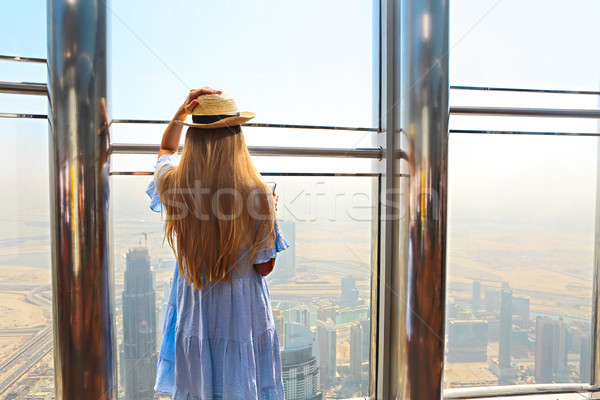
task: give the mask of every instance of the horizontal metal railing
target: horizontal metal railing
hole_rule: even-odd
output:
[[[530,135],[553,136],[588,136],[592,137],[596,136],[600,136],[600,132],[591,132],[587,133],[579,132],[560,132],[538,131],[504,131],[482,130],[455,129],[454,129],[450,129],[449,133],[483,134],[506,135]]]
[[[18,62],[35,63],[39,63],[46,64],[48,60],[41,58],[30,57],[12,56],[4,55],[0,55],[0,61],[11,61]]]
[[[572,90],[548,89],[539,89],[517,88],[495,87],[488,87],[466,86],[451,86],[450,89],[455,90],[462,90],[481,91],[496,92],[501,91],[510,92],[529,93],[552,94],[574,94],[593,95],[600,96],[600,92],[596,91]]]
[[[295,147],[256,146],[255,146],[248,146],[250,153],[255,156],[286,156],[309,157],[330,157],[357,158],[382,159],[383,155],[383,148],[317,148]],[[114,143],[110,146],[112,154],[156,154],[160,150],[160,146],[156,144],[136,144]],[[180,152],[184,146],[180,146]]]
[[[558,109],[536,108],[524,108],[502,107],[481,107],[459,106],[450,107],[450,114],[459,115],[475,115],[521,117],[546,117],[569,118],[591,118],[600,119],[600,110],[594,109]]]
[[[276,128],[299,129],[335,130],[340,131],[351,131],[374,132],[378,132],[378,128],[360,127],[348,127],[336,126],[314,125],[283,124],[264,123],[244,123],[243,127],[255,127]],[[113,124],[168,124],[171,120],[156,120],[134,119],[114,119],[110,122]]]
[[[306,172],[261,172],[261,176],[278,177],[379,177],[381,173],[371,173],[367,172],[363,173],[357,173],[319,172],[314,173]],[[154,175],[154,171],[111,171],[110,176],[150,176]],[[407,177],[407,174],[400,174],[401,177]]]
[[[47,95],[47,85],[43,83],[14,82],[0,81],[0,93],[12,94],[33,95]]]
[[[0,118],[13,118],[34,119],[47,119],[48,117],[47,115],[43,114],[38,114],[18,113],[6,113],[0,112]]]
[[[494,107],[450,106],[450,114],[459,115],[472,115],[505,116],[513,117],[517,116],[538,117],[575,118],[589,118],[600,119],[600,110],[596,109],[563,109],[539,108]],[[12,82],[0,81],[0,93],[39,95],[47,95],[47,85],[42,83]],[[289,128],[302,129],[345,130],[356,131],[377,132],[377,128],[367,127],[349,127],[327,126],[282,124],[250,123],[243,126],[258,127]],[[493,90],[516,91],[551,93],[573,93],[598,95],[600,92],[566,91],[557,91],[525,89],[495,88],[460,87],[451,87],[455,89],[474,90]],[[156,124],[165,124],[170,121],[164,120],[120,119],[113,119],[111,123]]]
[[[466,388],[448,389],[443,390],[443,396],[445,400],[474,399],[495,397],[504,396],[527,395],[546,394],[577,393],[589,392],[596,391],[588,384],[567,384],[542,384],[520,385],[492,386]]]

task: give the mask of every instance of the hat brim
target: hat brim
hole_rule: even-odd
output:
[[[243,111],[245,112],[240,112],[238,116],[231,117],[222,119],[213,123],[205,124],[189,122],[179,120],[175,120],[175,122],[186,126],[193,127],[202,128],[206,129],[240,125],[250,120],[255,117],[255,113],[251,112]]]

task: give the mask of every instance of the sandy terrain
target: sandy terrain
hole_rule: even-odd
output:
[[[25,292],[0,292],[0,329],[30,328],[31,327],[44,326],[49,323],[45,318],[43,310],[38,306],[25,302]]]
[[[21,266],[2,265],[0,268],[0,284],[31,285],[42,285],[51,283],[51,271],[50,269]]]

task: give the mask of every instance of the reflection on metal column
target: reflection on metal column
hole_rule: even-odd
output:
[[[400,45],[400,0],[380,0],[380,90],[380,118],[379,125],[382,131],[378,135],[376,143],[384,149],[384,159],[379,165],[379,171],[382,176],[380,191],[381,209],[378,287],[378,300],[377,325],[372,327],[377,329],[376,399],[390,399],[405,398],[401,385],[406,379],[406,361],[405,298],[406,277],[399,263],[400,254],[405,253],[406,241],[402,240],[405,223],[406,187],[408,179],[401,176],[402,170],[400,124],[400,72],[399,67]]]
[[[400,264],[405,264],[407,281],[406,296],[407,305],[406,318],[406,380],[403,385],[406,399],[440,399],[442,395],[442,370],[444,355],[446,232],[447,163],[449,109],[448,54],[448,0],[403,0],[401,14],[401,99],[401,124],[406,141],[410,176],[408,208],[408,252],[401,255]]]
[[[48,44],[48,88],[49,94],[51,213],[54,346],[56,399],[117,399],[114,348],[114,334],[112,312],[112,277],[110,260],[108,230],[108,149],[107,80],[107,23],[106,4],[104,0],[48,0],[47,10]]]

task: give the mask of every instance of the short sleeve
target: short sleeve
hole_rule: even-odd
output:
[[[285,239],[282,232],[276,219],[275,219],[274,223],[274,227],[276,236],[273,246],[269,249],[262,250],[256,253],[253,264],[260,264],[268,261],[273,258],[275,258],[277,253],[290,247]]]
[[[158,189],[158,179],[164,172],[168,170],[176,167],[179,163],[179,158],[175,155],[165,154],[158,158],[155,166],[155,170],[153,180],[149,183],[147,187],[146,192],[150,198],[150,207],[153,211],[157,212],[161,212],[161,206],[159,194]]]

